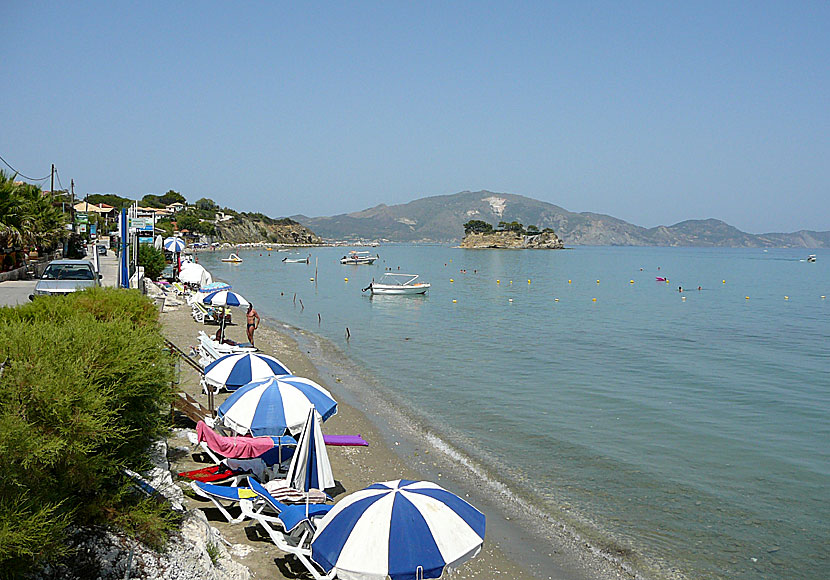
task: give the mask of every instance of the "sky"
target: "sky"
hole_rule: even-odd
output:
[[[528,2],[39,2],[0,0],[3,28],[0,37],[0,155],[23,175],[45,177],[54,162],[64,188],[74,179],[77,193],[114,193],[133,198],[174,189],[191,201],[207,196],[224,206],[271,215],[331,215],[467,190],[514,193],[550,202],[569,210],[606,213],[645,227],[716,217],[751,233],[830,228],[830,2],[815,2]]]

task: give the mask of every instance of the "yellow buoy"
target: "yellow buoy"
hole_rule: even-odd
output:
[[[599,278],[596,282],[598,285],[600,282]]]
[[[746,296],[745,299],[748,300],[751,298],[748,296]]]
[[[344,278],[345,283],[346,282],[350,281],[349,280],[348,277]]]
[[[570,285],[572,281],[569,279],[568,282]]]
[[[529,278],[527,282],[529,284],[531,284],[531,280]]]
[[[722,283],[725,284],[726,283],[725,280],[726,279],[722,280]]]
[[[592,301],[595,302],[597,301],[597,298],[593,298]]]
[[[513,283],[512,279],[511,281],[510,279],[509,284],[512,285]]]
[[[457,303],[457,301],[458,300],[454,299],[453,298],[452,303]]]
[[[497,279],[496,282],[498,284],[500,284],[500,280]]]
[[[451,278],[450,281],[452,284],[454,281],[454,279]]]
[[[630,280],[630,284],[634,284],[634,280],[632,280],[634,279]]]
[[[559,299],[557,298],[554,299],[555,302],[559,302]]]
[[[312,278],[311,276],[310,281],[312,281],[313,283],[314,279],[313,276]]]
[[[822,295],[821,298],[823,300],[826,298],[825,295]]]

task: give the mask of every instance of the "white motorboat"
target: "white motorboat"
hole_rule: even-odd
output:
[[[807,257],[807,262],[816,262],[816,255],[812,254]]]
[[[306,256],[308,257],[300,258],[289,258],[287,257],[282,259],[282,262],[287,263],[303,263],[307,264],[310,263],[310,256]]]
[[[351,251],[349,254],[340,259],[340,263],[346,265],[370,265],[380,258],[378,255],[373,256],[368,252]]]
[[[378,282],[372,281],[363,291],[369,290],[371,294],[394,295],[402,295],[425,294],[430,288],[430,283],[424,282],[415,282],[420,276],[409,274],[385,273]]]
[[[231,253],[228,258],[223,259],[221,260],[222,262],[233,263],[240,263],[243,261],[237,254],[233,253]]]

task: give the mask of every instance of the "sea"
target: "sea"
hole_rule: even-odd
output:
[[[503,491],[491,496],[543,514],[549,525],[568,531],[599,552],[648,577],[725,578],[830,578],[830,299],[830,251],[794,249],[580,247],[564,250],[466,250],[450,246],[389,244],[374,248],[381,258],[372,266],[343,266],[338,261],[350,248],[327,247],[282,251],[261,248],[239,251],[243,264],[221,263],[227,252],[201,252],[198,261],[254,303],[259,312],[328,345],[327,351],[362,369],[372,389],[422,426],[431,443],[455,457],[459,466]],[[361,290],[388,271],[416,274],[433,285],[426,296],[371,296]],[[309,264],[281,262],[282,258],[308,256]],[[812,251],[818,255],[815,264],[805,260]],[[504,517],[488,513],[488,523]]]

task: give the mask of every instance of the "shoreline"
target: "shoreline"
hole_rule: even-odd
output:
[[[310,378],[330,390],[338,399],[338,412],[325,423],[324,432],[336,434],[361,434],[371,445],[365,448],[330,448],[329,455],[335,477],[349,494],[375,482],[404,478],[423,479],[419,470],[412,468],[387,442],[387,437],[366,413],[355,407],[343,396],[342,379],[333,378],[339,369],[319,368],[295,340],[275,320],[263,318],[263,323],[257,331],[256,342],[262,352],[274,355],[296,374]],[[247,544],[255,549],[236,559],[251,569],[255,576],[285,578],[287,570],[297,570],[297,562],[292,562],[293,557],[278,551],[270,542],[263,542],[252,529],[257,525],[249,520],[233,525],[228,524],[209,503],[186,496],[187,507],[202,509],[212,524],[233,544]],[[492,540],[491,515],[488,519],[488,536],[480,554],[459,568],[455,575],[461,578],[539,578],[503,553],[498,540]],[[161,317],[164,335],[184,350],[196,342],[196,334],[205,327],[193,321],[186,307],[180,306],[174,309],[165,309]],[[171,471],[176,472],[205,466],[191,459],[192,450],[181,432],[171,434],[168,444],[175,457],[171,457]],[[178,389],[189,393],[204,403],[207,398],[200,393],[195,372],[182,365],[182,375]],[[234,324],[226,327],[226,334],[235,340],[243,340],[244,326]],[[582,576],[556,576],[568,580],[579,580]],[[217,396],[217,407],[227,394]],[[437,483],[442,484],[442,478],[437,478]]]
[[[642,576],[642,572],[609,550],[600,549],[595,542],[588,541],[566,522],[552,517],[532,502],[517,495],[483,466],[477,465],[460,450],[455,449],[409,411],[408,406],[396,404],[391,393],[345,352],[322,336],[280,321],[261,308],[263,321],[257,333],[257,344],[263,351],[277,356],[296,374],[311,378],[330,390],[338,401],[341,411],[326,423],[325,431],[329,433],[372,434],[369,449],[356,452],[370,458],[357,473],[349,465],[338,460],[338,450],[330,453],[336,477],[342,477],[348,491],[359,489],[373,482],[403,477],[432,480],[466,497],[488,516],[488,532],[485,553],[491,547],[500,554],[495,560],[511,569],[508,577],[559,578],[565,580],[587,580],[597,578]],[[245,330],[234,324],[228,328],[231,338],[242,339]],[[185,317],[193,329],[187,340],[194,341],[199,328],[185,310]],[[479,560],[485,561],[484,553],[463,567],[462,571],[474,571]],[[398,470],[378,469],[382,466],[397,465]],[[341,427],[341,422],[355,426],[351,430]],[[492,577],[494,568],[482,577]],[[483,570],[476,570],[475,577]]]

